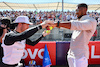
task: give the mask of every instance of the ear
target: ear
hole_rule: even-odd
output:
[[[82,12],[83,10],[83,13],[85,13],[87,12],[87,8],[83,8]]]
[[[84,8],[84,11],[87,11],[87,8]]]
[[[86,10],[87,12],[87,7]]]

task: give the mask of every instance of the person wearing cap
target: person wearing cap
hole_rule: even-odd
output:
[[[97,21],[93,18],[92,18],[87,15],[88,5],[84,3],[80,3],[82,4],[78,4],[76,10],[76,14],[78,19],[77,20],[67,21],[63,21],[59,23],[58,22],[52,25],[52,26],[60,28],[61,27],[67,28],[68,29],[73,30],[73,34],[72,35],[70,44],[70,48],[68,52],[67,60],[68,60],[69,67],[88,67],[89,52],[89,48],[88,45],[89,41],[94,33],[96,29],[97,23]]]
[[[46,21],[41,24],[34,27],[29,28],[29,24],[32,24],[29,22],[29,18],[26,16],[18,16],[15,20],[14,25],[15,23],[16,27],[13,31],[8,32],[10,33],[5,34],[5,35],[2,41],[2,46],[4,51],[4,55],[2,59],[2,63],[1,63],[0,67],[13,67],[18,66],[19,67],[18,64],[20,62],[21,58],[23,55],[24,50],[25,46],[25,44],[32,45],[33,46],[37,44],[42,38],[49,34],[48,32],[47,34],[45,30],[40,37],[33,41],[31,41],[29,37],[30,37],[36,33],[38,31],[43,28],[47,28],[46,27],[50,25],[48,24],[54,24],[52,22],[48,23],[50,22],[46,22]]]

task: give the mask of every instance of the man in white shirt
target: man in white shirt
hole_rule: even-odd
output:
[[[96,20],[92,18],[87,15],[86,14],[88,8],[87,4],[83,3],[77,5],[76,13],[78,20],[67,21],[58,23],[56,23],[53,25],[51,26],[55,27],[59,27],[58,28],[62,27],[72,30],[74,30],[71,38],[70,47],[67,58],[69,66],[70,67],[87,67],[88,65],[89,54],[89,50],[88,45],[89,41],[96,29],[97,22]]]

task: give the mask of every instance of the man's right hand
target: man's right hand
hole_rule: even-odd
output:
[[[42,26],[42,28],[46,28],[48,25],[48,27],[54,25],[54,21],[47,20],[40,24]]]

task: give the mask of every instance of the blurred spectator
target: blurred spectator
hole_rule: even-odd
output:
[[[38,13],[36,16],[36,24],[38,25],[40,22],[40,17]]]
[[[32,20],[33,24],[36,24],[36,18],[33,16]]]
[[[71,20],[71,15],[68,13],[66,17],[68,22],[69,21]]]

